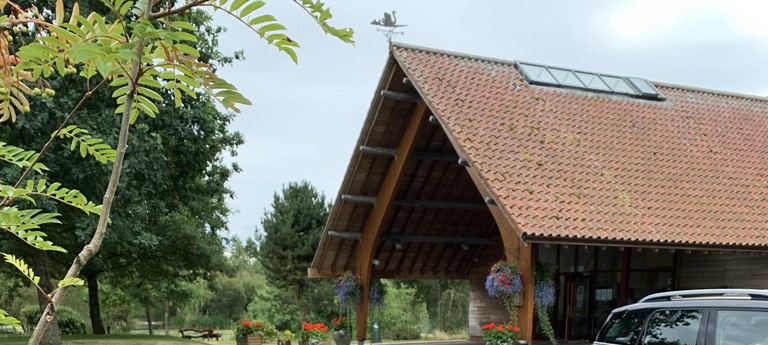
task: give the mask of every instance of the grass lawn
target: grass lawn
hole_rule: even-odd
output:
[[[184,339],[177,336],[167,336],[131,335],[105,335],[101,336],[85,335],[78,335],[74,336],[63,336],[63,345],[161,345],[179,345],[183,344],[196,345],[203,344],[230,345],[234,345],[236,341],[207,341]],[[7,345],[26,345],[29,337],[0,337],[0,344]]]

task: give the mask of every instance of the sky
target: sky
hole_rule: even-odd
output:
[[[220,38],[220,49],[227,54],[243,49],[247,60],[219,69],[219,75],[234,84],[254,104],[243,108],[230,128],[244,134],[245,144],[238,149],[238,156],[226,159],[238,163],[243,170],[228,183],[237,196],[228,203],[234,212],[229,221],[230,233],[243,239],[253,235],[276,194],[289,182],[307,180],[331,201],[335,200],[388,55],[388,42],[369,22],[382,16],[384,11],[397,11],[397,24],[408,24],[395,41],[440,49],[510,60],[517,60],[626,76],[635,76],[657,81],[763,96],[768,95],[768,19],[768,2],[735,0],[549,1],[480,0],[454,1],[418,0],[326,0],[335,17],[330,22],[338,27],[353,27],[356,44],[350,46],[326,34],[292,1],[271,1],[259,11],[273,15],[288,28],[288,35],[301,44],[298,66],[273,47],[267,45],[251,30],[220,12],[215,14],[214,23],[229,29]]]

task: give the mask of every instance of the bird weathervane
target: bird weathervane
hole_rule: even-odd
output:
[[[391,13],[384,11],[383,18],[379,19],[374,19],[370,24],[382,27],[377,29],[377,31],[382,32],[387,39],[391,41],[394,36],[404,34],[404,31],[396,31],[396,29],[407,26],[408,25],[397,24],[396,11],[393,10]]]

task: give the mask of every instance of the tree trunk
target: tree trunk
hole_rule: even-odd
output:
[[[165,336],[169,336],[169,321],[170,307],[170,303],[167,299],[165,302],[164,322],[163,320],[165,335]]]
[[[146,305],[145,306],[145,311],[147,322],[149,335],[153,335],[152,319],[151,310],[149,304],[148,304]]]
[[[53,291],[54,288],[50,278],[49,263],[46,252],[39,250],[33,250],[33,257],[35,269],[35,273],[40,277],[39,285],[43,290],[48,292]],[[40,342],[41,345],[61,345],[62,343],[61,334],[56,317],[54,317],[46,329]],[[38,300],[41,316],[48,304],[48,300],[47,297],[38,291]]]
[[[137,88],[135,83],[130,81],[129,87],[133,90],[126,95],[123,113],[121,117],[120,132],[116,149],[116,154],[109,182],[102,201],[102,207],[96,229],[90,241],[83,248],[73,261],[65,277],[70,278],[75,278],[91,258],[99,251],[105,235],[110,212],[117,188],[124,158],[126,151],[130,124],[131,110]],[[60,304],[69,288],[65,287],[56,291],[47,305],[27,343],[29,345],[40,345],[51,323],[51,316],[54,312],[56,306]],[[129,76],[132,81],[138,80],[139,73],[141,68],[141,58],[146,42],[141,38],[136,49],[136,55],[140,59],[134,59]],[[144,12],[147,19],[151,13],[151,9],[154,2],[147,2]],[[88,92],[81,101],[85,101],[92,93]],[[76,107],[71,114],[75,113],[78,108]]]
[[[97,273],[95,273],[86,275],[88,287],[89,309],[92,326],[92,333],[95,335],[101,335],[106,334],[100,311],[100,305],[98,289]]]

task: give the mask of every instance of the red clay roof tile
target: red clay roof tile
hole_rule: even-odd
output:
[[[750,97],[656,84],[667,100],[657,101],[549,87],[529,85],[511,62],[464,56],[395,44],[392,53],[455,143],[460,155],[467,158],[508,216],[516,222],[524,238],[572,238],[589,240],[635,241],[701,245],[768,246],[768,153],[768,102]]]

